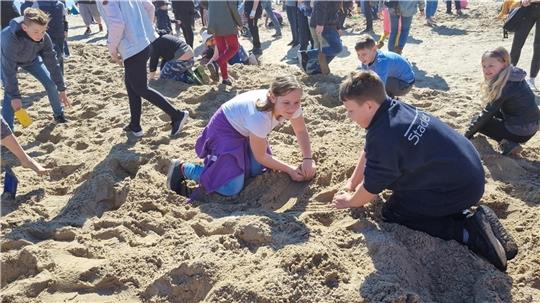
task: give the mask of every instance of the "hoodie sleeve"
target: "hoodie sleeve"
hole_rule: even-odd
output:
[[[13,34],[4,31],[1,37],[1,74],[3,79],[5,92],[12,98],[21,98],[20,93],[18,88],[17,71],[17,63],[15,47],[17,43],[16,39]]]
[[[53,47],[52,41],[47,33],[45,34],[44,38],[44,44],[43,49],[39,52],[42,58],[45,65],[50,73],[52,79],[57,86],[58,91],[65,91],[66,89],[60,65],[56,56],[56,53]]]
[[[238,14],[238,9],[235,8],[230,6],[235,5],[236,2],[227,1],[227,5],[230,12],[237,26],[242,26],[242,20],[239,13]]]
[[[125,25],[120,9],[119,3],[116,1],[108,1],[108,3],[103,3],[102,7],[107,21],[108,32],[108,43],[107,41],[109,52],[110,54],[117,53],[118,49],[120,43],[124,33]]]
[[[150,18],[153,24],[155,17],[155,7],[150,0],[145,0],[143,1],[142,2],[143,8],[145,9]]]
[[[471,139],[488,121],[498,113],[503,103],[507,99],[502,96],[500,98],[491,103],[487,104],[480,114],[472,120],[470,125],[468,129],[464,135],[467,139]]]

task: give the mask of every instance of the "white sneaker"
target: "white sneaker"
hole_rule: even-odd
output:
[[[529,78],[529,79],[526,80],[527,83],[531,90],[536,92],[540,91],[538,89],[535,85],[534,80]]]

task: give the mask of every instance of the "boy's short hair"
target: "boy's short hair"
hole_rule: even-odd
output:
[[[369,35],[365,34],[361,34],[363,35],[360,35],[358,40],[355,46],[355,49],[356,51],[364,49],[369,49],[373,48],[376,44],[375,40]]]
[[[360,105],[369,100],[372,100],[379,104],[382,104],[386,98],[386,93],[383,82],[375,72],[368,70],[364,70],[360,71],[355,71],[350,74],[340,86],[339,93],[340,100],[343,102],[350,101],[354,101]]]
[[[25,25],[29,25],[33,23],[43,26],[47,26],[49,22],[49,15],[45,12],[39,9],[30,7],[30,8],[25,9],[23,13],[24,17],[23,21]]]

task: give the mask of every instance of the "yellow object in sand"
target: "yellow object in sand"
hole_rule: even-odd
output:
[[[32,121],[31,117],[28,114],[24,108],[20,108],[22,109],[17,110],[14,114],[17,119],[22,126],[24,128],[29,127],[27,126],[31,125]]]

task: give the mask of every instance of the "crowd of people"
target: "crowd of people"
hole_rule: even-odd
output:
[[[504,271],[518,250],[515,242],[488,206],[478,204],[484,192],[485,178],[480,156],[470,140],[479,132],[499,142],[503,156],[518,153],[523,143],[531,139],[539,130],[540,114],[533,91],[537,91],[534,80],[540,68],[540,1],[522,0],[518,7],[527,10],[527,18],[515,33],[511,51],[498,46],[484,53],[481,59],[484,80],[481,90],[484,109],[471,123],[465,134],[461,134],[434,116],[399,99],[412,89],[416,80],[411,64],[402,54],[416,10],[424,14],[424,1],[387,1],[384,8],[379,1],[359,1],[366,17],[366,32],[358,37],[355,48],[361,66],[340,83],[339,96],[351,120],[366,130],[366,142],[353,173],[333,199],[333,206],[337,208],[362,207],[387,188],[394,192],[383,206],[382,216],[385,221],[400,224],[446,240],[456,240]],[[111,1],[78,1],[88,35],[93,21],[103,30],[102,19],[107,27],[107,46],[111,60],[123,66],[131,117],[124,130],[137,138],[145,135],[141,124],[142,98],[158,107],[170,117],[171,136],[176,136],[188,120],[189,112],[175,108],[160,92],[148,87],[148,78],[155,79],[160,64],[160,78],[184,81],[186,72],[194,79],[204,79],[207,71],[224,85],[233,85],[227,69],[234,57],[239,55],[238,63],[250,63],[249,56],[263,53],[257,23],[264,9],[273,16],[272,3],[268,1],[246,0],[241,12],[236,1],[212,1],[200,3],[198,11],[193,1],[173,2],[171,17],[167,1]],[[213,115],[195,143],[195,151],[202,164],[172,159],[167,177],[167,188],[186,197],[194,197],[193,189],[184,181],[193,180],[199,184],[197,192],[234,196],[241,192],[247,179],[271,170],[285,172],[295,183],[314,179],[317,170],[301,103],[303,88],[294,76],[284,75],[275,77],[269,88],[245,92],[224,103]],[[18,67],[24,69],[44,85],[56,123],[67,123],[63,108],[70,106],[63,71],[64,42],[66,38],[65,8],[61,1],[31,1],[20,16],[13,18],[7,23],[2,15],[2,82],[4,89],[2,108],[2,144],[11,149],[24,165],[42,174],[47,171],[22,151],[13,135],[14,115],[22,106],[17,77]],[[298,59],[303,70],[309,74],[330,74],[329,64],[343,49],[340,32],[343,28],[343,17],[351,7],[347,1],[284,1],[284,7],[291,31],[290,47],[299,46]],[[268,136],[275,127],[289,120],[303,156],[298,164],[287,163],[270,152]],[[386,9],[388,22],[388,52],[368,32],[373,30],[372,20]],[[529,75],[516,65],[527,36],[536,27],[533,56]],[[205,48],[202,65],[195,62],[193,26],[196,14],[200,14],[204,28],[202,42]],[[247,53],[240,45],[238,37],[244,25],[246,18],[254,49]],[[427,1],[426,23],[433,25],[437,1]],[[275,38],[282,38],[279,20],[274,18]],[[466,3],[454,1],[458,16]],[[447,1],[450,14],[452,1]]]

